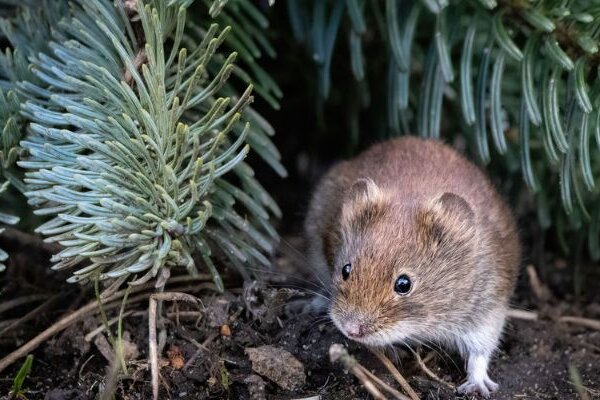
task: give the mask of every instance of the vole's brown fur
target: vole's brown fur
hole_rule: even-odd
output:
[[[306,220],[305,229],[313,262],[327,265],[331,272],[331,295],[330,314],[338,326],[350,320],[359,322],[365,331],[365,344],[380,345],[399,340],[431,340],[453,344],[466,356],[479,352],[477,343],[481,343],[485,367],[497,343],[504,319],[504,314],[518,274],[520,247],[514,219],[509,209],[482,172],[454,150],[438,141],[404,137],[375,145],[354,159],[339,163],[327,173],[315,191]],[[409,295],[401,296],[394,292],[394,283],[399,274],[409,274],[413,285]],[[484,394],[495,385],[487,376],[470,379],[465,391],[477,390]],[[342,280],[341,267],[350,262],[353,268],[347,280]]]

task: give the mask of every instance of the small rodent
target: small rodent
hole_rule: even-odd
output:
[[[478,392],[486,397],[499,386],[488,377],[488,364],[498,345],[520,264],[520,246],[515,221],[510,210],[481,170],[443,142],[407,136],[376,144],[352,160],[342,162],[333,167],[317,186],[311,201],[305,224],[310,260],[317,269],[329,270],[329,315],[344,336],[367,345],[380,347],[403,342],[432,342],[456,348],[467,361],[467,381],[457,389],[462,393]]]

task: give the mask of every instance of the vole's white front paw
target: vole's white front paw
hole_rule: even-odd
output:
[[[490,395],[490,393],[496,391],[498,388],[498,384],[494,382],[487,376],[480,380],[476,380],[470,379],[466,382],[458,387],[458,392],[462,394],[478,393],[487,399]]]

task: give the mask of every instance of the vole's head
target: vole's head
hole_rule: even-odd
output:
[[[475,243],[477,239],[474,212],[463,198],[451,193],[442,193],[414,204],[399,201],[383,188],[378,187],[373,181],[364,179],[356,182],[347,190],[338,225],[325,239],[326,256],[333,268],[330,315],[334,323],[347,337],[369,345],[385,345],[411,338],[427,338],[432,331],[443,334],[444,323],[460,317],[464,320],[468,302],[477,286]]]

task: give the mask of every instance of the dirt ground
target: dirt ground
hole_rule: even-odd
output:
[[[283,273],[262,274],[269,282],[243,283],[229,280],[227,293],[217,294],[205,286],[175,286],[167,290],[188,291],[202,299],[202,306],[196,307],[181,303],[166,303],[163,315],[167,334],[161,359],[161,399],[362,399],[371,398],[357,379],[340,365],[331,363],[328,354],[331,343],[342,343],[360,363],[393,387],[398,387],[392,377],[370,352],[347,340],[325,318],[297,312],[307,297],[293,271],[293,256],[285,249],[276,259]],[[592,297],[578,303],[566,296],[541,302],[533,296],[527,277],[523,274],[514,302],[516,307],[537,311],[541,317],[537,320],[510,319],[502,345],[491,366],[491,375],[501,386],[494,399],[563,399],[580,398],[569,369],[576,370],[583,386],[578,389],[590,398],[600,398],[600,331],[558,321],[559,314],[600,318],[598,291],[589,291]],[[87,335],[102,324],[98,316],[90,316],[69,327],[35,350],[33,367],[24,384],[27,399],[94,399],[105,390],[113,355],[108,338],[103,332],[86,340]],[[31,245],[7,244],[14,247],[12,261],[22,266],[17,273],[12,268],[2,277],[0,305],[34,290],[45,298],[3,312],[0,317],[0,332],[12,321],[40,308],[31,319],[0,335],[0,355],[4,356],[64,315],[84,305],[94,294],[63,282],[64,276],[33,266],[46,264],[46,252],[31,253]],[[150,399],[151,395],[147,362],[148,333],[147,300],[142,294],[142,300],[129,304],[123,326],[124,348],[128,358],[128,375],[117,382],[117,399]],[[458,397],[449,387],[430,378],[418,367],[412,354],[405,348],[397,347],[394,352],[398,368],[422,399],[453,399]],[[421,350],[428,367],[444,381],[456,386],[464,377],[464,367],[459,357],[445,349],[435,347]],[[0,373],[0,398],[6,399],[21,361]],[[109,321],[118,314],[118,308],[107,311]],[[293,248],[298,241],[291,238],[284,247]],[[556,290],[551,283],[562,281],[548,277],[550,291]]]

